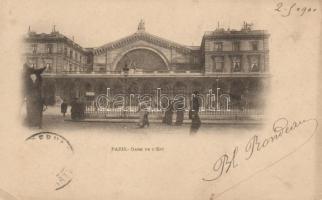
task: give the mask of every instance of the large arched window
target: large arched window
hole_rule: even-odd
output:
[[[167,68],[166,64],[159,54],[151,50],[145,49],[136,49],[127,53],[121,58],[117,64],[115,71],[121,71],[125,68],[129,68],[130,72],[133,71],[144,71],[163,71],[167,70]]]

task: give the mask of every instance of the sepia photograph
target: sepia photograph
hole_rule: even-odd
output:
[[[1,135],[0,152],[0,200],[83,200],[87,199],[100,200],[110,199],[119,200],[137,199],[144,200],[246,200],[250,199],[267,200],[322,200],[321,121],[321,46],[321,2],[317,0],[282,1],[250,0],[239,1],[205,0],[72,0],[68,1],[16,0],[1,0],[0,5],[0,66],[1,109],[0,124]]]
[[[130,35],[97,47],[82,47],[75,42],[73,35],[71,39],[61,33],[54,24],[50,33],[38,33],[29,27],[24,39],[26,47],[24,55],[26,62],[23,66],[24,108],[26,112],[25,122],[26,126],[42,128],[44,122],[44,127],[59,126],[65,128],[78,126],[82,127],[85,122],[99,122],[127,124],[135,122],[138,128],[149,128],[150,121],[156,129],[166,126],[175,126],[178,130],[182,124],[191,124],[190,133],[197,132],[202,123],[208,124],[210,129],[212,124],[237,125],[260,125],[265,119],[264,111],[265,95],[268,91],[270,78],[269,67],[269,33],[265,30],[256,30],[251,23],[245,22],[237,29],[225,27],[218,22],[214,31],[205,31],[202,37],[200,46],[189,46],[180,44],[149,33],[146,29],[145,21],[141,19],[138,23],[136,31]],[[136,126],[130,126],[132,130]]]

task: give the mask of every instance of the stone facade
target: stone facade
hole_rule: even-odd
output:
[[[114,42],[104,45],[103,46],[93,50],[94,54],[94,72],[115,71],[118,63],[126,54],[132,51],[139,49],[145,49],[153,52],[159,56],[164,62],[168,70],[200,70],[200,51],[194,51],[188,47],[171,42],[165,40],[155,36],[146,32],[137,32],[132,35]]]
[[[220,29],[212,32],[206,32],[203,38],[201,46],[203,57],[204,59],[205,73],[224,72],[231,73],[236,72],[240,72],[244,73],[253,72],[264,73],[269,72],[269,68],[268,55],[269,51],[268,46],[268,39],[269,35],[266,31],[258,30],[245,30],[243,29],[240,31]],[[239,70],[234,68],[239,65]]]
[[[79,72],[87,72],[91,71],[92,59],[92,53],[89,49],[85,49],[80,46],[72,40],[63,35],[57,31],[53,30],[50,34],[43,33],[39,34],[29,31],[27,36],[24,40],[26,45],[25,50],[25,56],[30,66],[37,68],[47,66],[46,72],[49,73]]]
[[[48,66],[46,72],[43,76],[45,81],[44,90],[45,96],[51,103],[56,96],[69,100],[74,97],[80,97],[93,100],[96,96],[109,92],[113,95],[121,93],[152,93],[158,88],[171,96],[180,93],[188,95],[197,90],[205,93],[211,89],[215,91],[220,88],[221,93],[230,95],[237,102],[245,99],[249,107],[256,107],[263,104],[262,94],[269,85],[269,51],[268,42],[269,34],[262,30],[252,30],[248,24],[244,24],[241,30],[230,30],[218,29],[205,33],[200,46],[185,46],[153,35],[145,31],[145,25],[140,23],[137,32],[119,40],[111,42],[96,48],[83,48],[72,40],[54,30],[49,34],[37,34],[30,31],[25,39],[27,48],[25,54],[29,63],[34,67]]]

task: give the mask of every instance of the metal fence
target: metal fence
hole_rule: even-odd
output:
[[[228,110],[203,110],[199,111],[199,115],[201,119],[208,120],[259,120],[263,119],[264,114],[263,110],[257,109],[249,109],[233,107]],[[98,109],[94,106],[88,105],[85,110],[85,118],[92,119],[135,119],[139,118],[138,107],[124,108],[118,108]],[[149,109],[149,118],[151,119],[162,120],[165,114],[165,110]],[[184,110],[184,119],[188,119],[189,110]],[[173,116],[175,119],[177,111],[173,110]]]
[[[227,93],[220,96],[217,96],[218,102],[209,103],[207,100],[209,96],[203,95],[201,106],[199,113],[200,119],[211,120],[261,120],[264,116],[264,110],[262,105],[258,102],[245,99],[231,95],[232,99]],[[97,106],[97,98],[85,101],[85,118],[94,119],[134,119],[139,118],[138,110],[139,106],[138,101],[129,106],[128,102],[120,106],[111,106],[111,104],[101,107]],[[169,97],[169,99],[175,102],[174,94],[182,94],[184,105],[184,119],[188,119],[188,115],[192,99],[191,92],[188,92],[183,89],[169,89],[171,90],[166,90],[162,93]],[[156,106],[157,102],[155,99],[151,99],[149,110],[149,118],[152,119],[162,120],[165,114],[166,109],[161,109],[160,105]],[[117,92],[112,90],[110,94],[112,98]],[[156,94],[155,90],[146,92],[150,94]],[[172,109],[174,119],[176,116],[176,110]],[[159,104],[163,104],[159,98]],[[230,104],[226,103],[228,98]],[[211,103],[212,107],[208,107]]]

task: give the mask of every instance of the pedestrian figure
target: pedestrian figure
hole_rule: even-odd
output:
[[[61,112],[63,115],[64,118],[67,111],[68,105],[64,99],[61,105]]]
[[[80,106],[77,98],[76,97],[74,98],[73,99],[71,103],[71,119],[74,120],[79,120],[80,118]]]
[[[170,100],[169,102],[169,106],[167,108],[165,112],[164,119],[163,121],[168,125],[172,125],[173,117],[173,101]]]
[[[148,112],[148,108],[145,104],[141,103],[140,102],[139,107],[137,112],[139,113],[139,120],[138,124],[137,124],[139,128],[144,128],[145,126],[149,127]]]
[[[147,127],[149,127],[149,119],[148,118],[149,112],[146,110],[144,114],[143,128],[146,124]]]
[[[176,114],[176,120],[175,124],[180,126],[181,125],[183,124],[184,116],[184,104],[183,102],[179,100],[180,101],[178,101],[174,103],[174,107]]]
[[[46,67],[38,69],[31,68],[26,62],[23,67],[23,93],[24,97],[26,100],[26,107],[27,115],[25,121],[28,126],[42,128],[42,115],[44,110],[44,106],[46,106],[43,98],[41,89],[42,85],[42,79],[41,74],[46,68]]]
[[[193,95],[192,102],[192,107],[190,112],[190,116],[192,121],[190,130],[190,134],[196,134],[199,129],[201,125],[201,121],[199,116],[200,102],[199,92],[197,91],[195,91]]]

